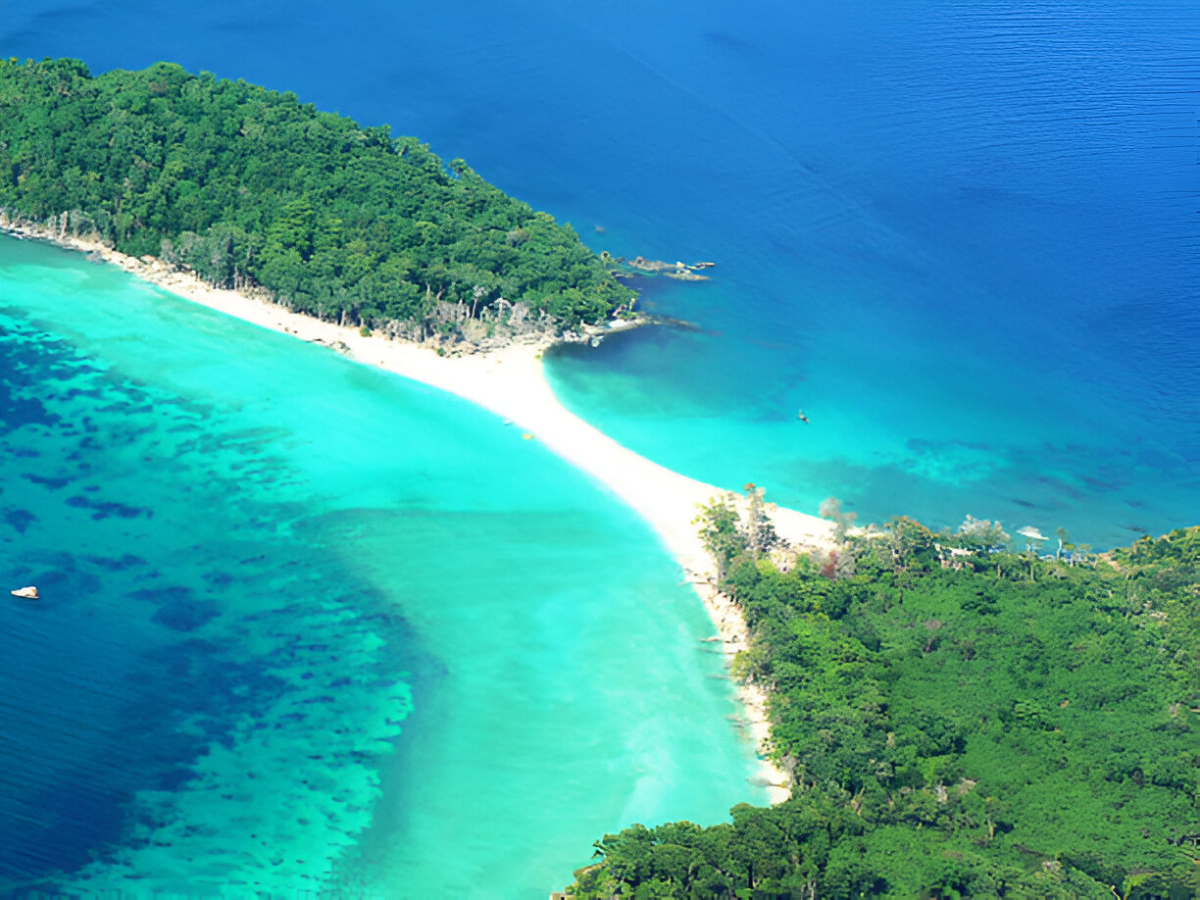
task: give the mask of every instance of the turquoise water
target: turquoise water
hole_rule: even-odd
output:
[[[1197,520],[1200,498],[1200,298],[1196,236],[1200,6],[1192,0],[762,0],[754,4],[452,0],[441,4],[311,0],[164,4],[147,0],[3,0],[0,56],[77,55],[97,72],[165,60],[298,93],[307,102],[422,137],[446,160],[460,156],[502,188],[574,225],[592,247],[619,255],[718,262],[706,284],[646,283],[646,305],[698,324],[700,331],[643,330],[549,359],[548,371],[563,401],[623,443],[678,471],[722,485],[764,484],[770,498],[809,510],[833,494],[868,522],[901,513],[953,527],[969,514],[1109,547]],[[351,877],[396,894],[395,883],[496,885],[501,896],[559,883],[598,833],[644,815],[719,817],[747,769],[723,723],[726,696],[710,659],[685,650],[706,624],[639,523],[577,476],[468,407],[258,334],[233,369],[197,319],[151,332],[205,335],[187,365],[186,341],[163,353],[89,305],[73,336],[49,308],[21,313],[87,362],[120,372],[94,401],[136,424],[112,424],[114,503],[155,509],[155,525],[176,521],[179,580],[150,581],[166,620],[184,624],[205,616],[209,571],[269,587],[220,595],[222,614],[198,629],[233,631],[292,578],[307,578],[349,635],[362,635],[373,696],[394,753],[374,758],[371,746],[338,750],[380,777],[371,828],[355,833]],[[11,873],[48,867],[45,829],[72,826],[54,866],[85,866],[86,848],[120,842],[135,792],[166,784],[176,797],[208,732],[158,759],[123,742],[123,723],[170,708],[146,683],[204,709],[197,681],[244,670],[245,709],[265,709],[334,663],[305,660],[314,676],[266,675],[271,648],[228,643],[214,664],[200,644],[167,682],[149,647],[182,632],[157,623],[113,631],[128,613],[121,593],[92,652],[119,661],[122,702],[81,695],[61,723],[87,712],[91,740],[63,742],[63,758],[22,753],[41,734],[36,690],[20,738],[1,745],[31,786],[12,817]],[[13,546],[38,546],[45,570],[12,566],[13,577],[49,572],[71,530],[30,525],[23,512],[113,531],[92,562],[63,558],[67,584],[142,582],[159,564],[121,569],[127,530],[152,547],[159,539],[133,511],[89,506],[89,484],[52,489],[72,461],[11,456],[4,480]],[[620,717],[571,734],[563,730],[596,696],[564,698],[585,683],[640,705],[650,680],[679,685],[688,698],[642,719],[670,724],[671,751],[648,762],[659,736]],[[105,671],[78,653],[79,631],[54,620],[39,632],[45,652],[10,648],[6,677],[34,678],[48,653],[74,685]],[[556,635],[547,608],[596,617],[625,604],[644,610],[646,622],[615,637],[600,622]],[[184,398],[169,426],[217,434],[177,458],[187,432],[155,438],[142,392]],[[185,558],[234,538],[280,552],[242,570]],[[167,511],[156,473],[180,464],[206,515]],[[483,616],[429,592],[461,581],[463,597],[487,595],[522,617]],[[606,753],[605,763],[566,771],[554,745]],[[96,280],[100,270],[54,261],[44,277]],[[488,813],[506,783],[520,784],[518,811]],[[234,735],[240,707],[230,702],[209,730]],[[59,809],[73,790],[90,804],[83,823]],[[348,795],[337,826],[350,835],[361,819]],[[475,753],[480,734],[515,754]],[[297,627],[304,610],[261,616]],[[613,795],[602,789],[612,765],[624,773]],[[296,409],[291,383],[304,384],[308,406]],[[663,673],[643,650],[664,646]],[[544,750],[519,778],[512,764]],[[9,415],[41,415],[18,398]],[[525,588],[536,584],[540,605],[526,608]],[[230,838],[187,835],[213,849]],[[123,760],[98,780],[98,761]],[[489,572],[486,592],[466,587]]]
[[[5,238],[0,239],[0,365],[7,390],[2,410],[5,469],[0,505],[0,584],[39,584],[42,602],[3,604],[0,654],[6,724],[0,746],[0,884],[241,897],[251,888],[292,896],[297,888],[352,887],[368,896],[543,896],[587,861],[592,839],[632,821],[721,818],[736,801],[764,799],[746,780],[753,774],[753,751],[728,718],[736,712],[718,658],[697,640],[712,632],[703,610],[644,524],[612,497],[500,420],[452,397],[178,300],[117,270],[47,246]]]

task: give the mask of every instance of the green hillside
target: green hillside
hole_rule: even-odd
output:
[[[737,659],[735,674],[768,687],[776,756],[794,776],[791,801],[770,809],[739,806],[731,822],[703,828],[685,823],[630,829],[597,842],[598,866],[579,873],[576,897],[931,898],[1173,898],[1200,896],[1200,730],[1200,527],[1182,530],[1102,557],[1066,553],[1057,558],[991,550],[978,527],[940,536],[907,519],[896,520],[884,534],[850,540],[832,558],[802,559],[787,573],[751,548],[720,503],[708,513],[710,543],[724,561],[726,590],[741,604],[754,637],[752,648]]]
[[[491,186],[457,158],[446,165],[414,137],[393,138],[388,126],[362,127],[351,119],[300,103],[296,96],[159,63],[140,72],[114,71],[93,78],[79,60],[0,61],[0,210],[70,233],[94,236],[131,256],[153,255],[187,267],[220,287],[262,286],[288,307],[317,317],[377,327],[402,322],[409,337],[460,330],[482,338],[499,322],[546,322],[567,326],[604,319],[634,297],[580,241],[574,231]]]

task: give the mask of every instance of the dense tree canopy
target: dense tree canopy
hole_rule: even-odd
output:
[[[1200,528],[1181,530],[1099,558],[995,552],[974,528],[958,535],[935,535],[909,519],[896,520],[885,534],[849,540],[834,557],[799,558],[788,571],[749,550],[746,530],[730,533],[727,504],[717,502],[704,515],[708,544],[724,558],[725,588],[740,604],[755,638],[734,672],[768,688],[775,753],[794,778],[791,801],[773,808],[736,807],[732,822],[704,828],[686,823],[631,828],[596,843],[600,863],[578,874],[577,897],[934,898],[1181,898],[1200,896],[1200,731]]]
[[[457,158],[447,167],[416,138],[393,138],[388,126],[362,127],[350,119],[300,103],[296,96],[159,63],[141,72],[115,71],[93,78],[80,61],[62,59],[39,62],[0,61],[0,210],[79,234],[93,234],[131,256],[153,255],[189,267],[217,286],[261,285],[287,306],[316,316],[373,325],[399,320],[446,332],[465,320],[499,321],[519,305],[521,317],[547,313],[566,326],[604,318],[633,297],[566,226],[499,191]]]

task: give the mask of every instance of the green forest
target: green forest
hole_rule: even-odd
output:
[[[1177,900],[1200,896],[1200,529],[1183,529],[1098,556],[1061,543],[1052,555],[1014,544],[995,525],[970,520],[956,532],[936,533],[904,517],[882,529],[841,535],[836,551],[801,556],[782,552],[753,492],[746,522],[728,499],[716,499],[700,515],[701,534],[718,564],[721,588],[741,607],[753,638],[731,673],[768,691],[774,757],[791,776],[791,800],[771,808],[737,805],[727,823],[635,825],[595,841],[595,863],[577,872],[575,898],[753,898],[759,900],[848,900],[852,898],[969,898]],[[296,312],[415,338],[482,339],[527,328],[570,329],[630,309],[635,296],[570,228],[489,185],[460,158],[445,164],[420,141],[300,103],[296,96],[165,64],[93,77],[79,60],[0,61],[0,212],[185,268],[217,287],[261,289]]]
[[[885,529],[845,539],[835,553],[791,558],[770,551],[775,539],[768,523],[744,524],[729,500],[716,500],[701,515],[702,535],[721,566],[723,588],[741,606],[752,634],[750,649],[736,657],[733,674],[767,688],[775,757],[792,776],[791,800],[771,808],[734,807],[731,821],[706,827],[685,822],[633,827],[595,842],[596,864],[576,872],[575,898],[742,898],[810,900],[861,898],[980,898],[1174,900],[1200,896],[1200,729],[1200,528],[1183,529],[1101,556],[1063,545],[1052,555],[1013,546],[995,525],[970,519],[958,533],[934,533],[910,519],[896,519]]]
[[[117,70],[93,78],[84,63],[69,59],[19,62],[0,60],[0,209],[10,217],[50,225],[61,234],[91,236],[133,257],[152,256],[189,269],[219,288],[259,286],[288,308],[329,320],[375,328],[388,326],[412,338],[459,333],[478,341],[502,326],[570,327],[597,321],[631,305],[635,293],[617,282],[607,264],[583,245],[573,230],[488,184],[459,158],[445,164],[415,137],[393,137],[388,126],[362,127],[351,119],[301,103],[296,96],[159,63],[139,72]]]

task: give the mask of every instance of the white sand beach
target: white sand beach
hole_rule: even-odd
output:
[[[714,622],[728,661],[746,645],[747,629],[739,609],[712,588],[716,574],[693,525],[698,506],[729,490],[683,476],[634,453],[566,409],[555,396],[544,375],[541,359],[545,344],[514,344],[499,351],[451,358],[441,357],[431,348],[360,334],[358,330],[311,318],[233,291],[214,289],[189,274],[173,271],[160,262],[143,262],[97,244],[55,235],[40,229],[13,226],[0,218],[0,227],[15,234],[52,240],[63,246],[95,254],[176,295],[247,322],[313,342],[335,346],[355,360],[458,395],[501,416],[564,459],[590,475],[643,516],[681,566],[686,580],[694,586]],[[833,524],[819,517],[777,507],[770,513],[778,534],[793,545],[818,547],[829,545]],[[738,685],[738,698],[745,708],[755,746],[761,748],[769,737],[764,691],[752,685]],[[782,771],[763,759],[760,779],[767,784],[772,804],[787,799],[789,778]]]

